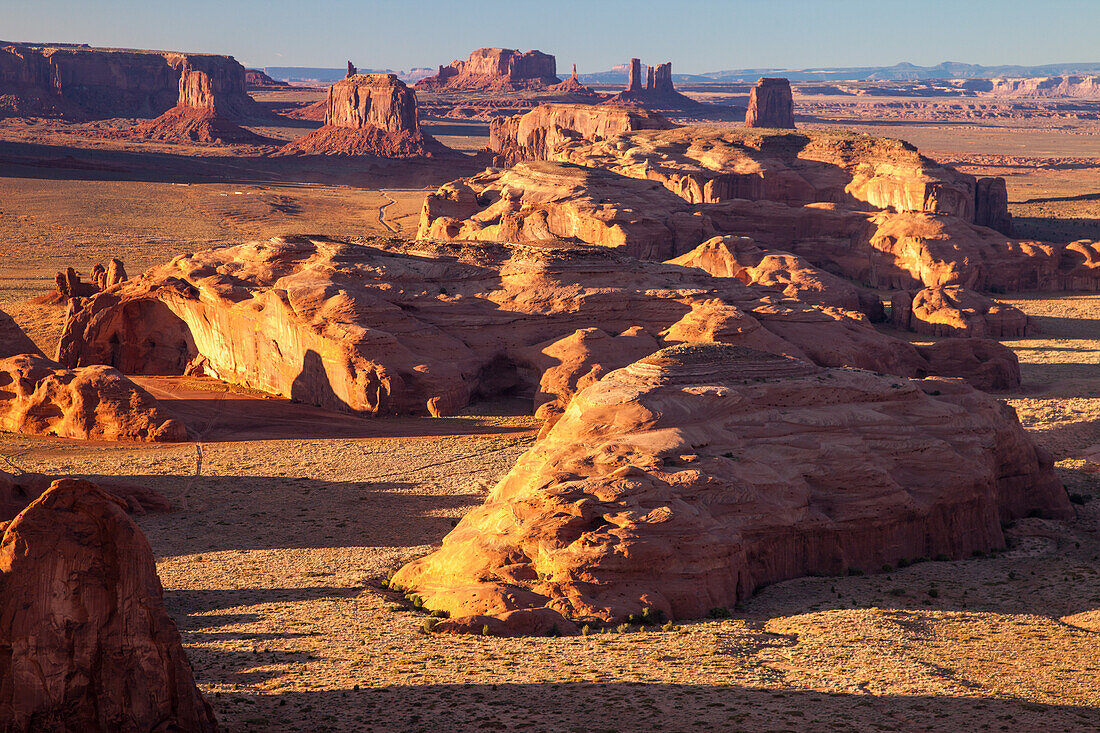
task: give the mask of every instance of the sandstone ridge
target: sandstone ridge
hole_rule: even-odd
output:
[[[809,573],[842,574],[851,568],[872,569],[920,556],[962,558],[1005,545],[1000,523],[1035,512],[1057,519],[1073,514],[1050,459],[1023,431],[1010,408],[954,380],[907,381],[856,370],[823,369],[797,360],[729,345],[695,345],[663,350],[609,374],[579,392],[554,427],[527,452],[480,506],[465,516],[437,551],[402,568],[390,583],[448,617],[435,630],[509,635],[575,630],[583,624],[608,625],[632,618],[699,618],[715,608],[730,607],[763,585]]]

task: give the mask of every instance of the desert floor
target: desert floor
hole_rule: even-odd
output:
[[[25,471],[111,477],[150,486],[168,497],[179,510],[137,517],[156,554],[168,609],[179,625],[198,682],[227,731],[482,730],[1004,730],[1078,731],[1100,729],[1100,477],[1080,456],[1100,440],[1100,294],[1036,293],[1005,298],[1039,320],[1042,335],[1007,342],[1021,357],[1025,385],[1006,397],[1039,442],[1053,453],[1078,511],[1075,522],[1022,519],[1009,529],[1007,551],[956,562],[921,562],[857,576],[801,578],[765,588],[726,619],[681,622],[673,632],[639,627],[582,637],[509,639],[423,635],[424,618],[379,585],[385,573],[433,548],[531,443],[539,427],[522,401],[481,402],[454,419],[363,419],[336,415],[195,378],[140,378],[199,438],[192,444],[134,446],[0,435],[1,459]],[[0,304],[52,355],[61,329],[62,309],[28,304],[28,299],[52,289],[53,272],[121,257],[132,275],[183,252],[296,231],[351,238],[390,232],[412,237],[425,190],[486,165],[470,155],[485,142],[484,124],[433,122],[428,129],[468,155],[444,160],[381,163],[270,159],[255,151],[88,140],[85,126],[0,120]],[[875,125],[863,119],[861,130],[910,139],[931,155],[977,172],[1008,176],[1011,208],[1027,229],[1054,238],[1100,238],[1100,151],[1090,121],[1061,128],[970,124],[959,134],[940,125]],[[289,137],[309,130],[305,124],[278,132]]]

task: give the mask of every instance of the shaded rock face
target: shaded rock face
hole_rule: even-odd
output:
[[[506,91],[546,87],[562,82],[556,75],[556,60],[554,56],[535,50],[522,53],[515,49],[483,48],[472,52],[466,61],[455,60],[448,67],[440,66],[437,75],[420,80],[415,86],[420,89],[456,89]]]
[[[223,107],[245,109],[252,106],[244,87],[244,69],[233,57],[165,52],[137,52],[58,45],[13,44],[0,48],[0,96],[8,95],[21,101],[30,113],[55,113],[78,117],[155,116],[184,101],[183,88],[187,87],[189,99],[197,100],[208,91],[218,93]],[[204,91],[204,81],[195,75],[199,70],[210,82]]]
[[[1062,253],[1058,274],[1059,282],[1062,288],[1068,290],[1077,290],[1096,291],[1100,290],[1100,241],[1079,240],[1067,245]]]
[[[603,168],[530,160],[503,171],[492,169],[473,177],[449,183],[426,197],[417,236],[443,239],[533,242],[563,240],[620,248],[639,258],[667,260],[684,254],[718,233],[751,237],[760,248],[797,255],[812,265],[872,287],[913,290],[928,286],[959,285],[973,289],[1029,290],[1058,288],[1063,246],[1012,240],[989,229],[969,224],[956,217],[914,213],[856,211],[829,204],[792,206],[777,202],[737,199],[694,205],[669,190],[669,182],[654,174],[647,180]]]
[[[670,344],[709,341],[743,344],[828,365],[852,365],[910,376],[934,373],[938,367],[908,343],[879,333],[867,323],[785,298],[778,292],[727,278],[714,278],[697,269],[637,260],[601,248],[370,239],[369,246],[296,236],[185,255],[83,302],[71,315],[60,343],[60,359],[70,365],[108,364],[130,373],[199,373],[333,409],[374,414],[454,414],[477,395],[513,394],[532,397],[534,407],[555,399],[562,405],[596,362],[582,355],[544,382],[546,347],[594,327],[611,336],[631,332],[630,343]],[[599,355],[600,363],[621,365],[590,344],[578,347]]]
[[[750,91],[749,107],[745,120],[746,127],[754,127],[788,129],[794,129],[793,100],[790,84],[786,78],[774,78],[762,77]]]
[[[841,574],[853,567],[872,569],[920,556],[963,557],[1005,545],[1000,523],[1035,511],[1051,518],[1073,515],[1049,456],[1033,444],[1008,406],[951,379],[903,380],[855,370],[822,369],[800,361],[727,345],[666,349],[612,373],[577,393],[555,426],[526,453],[479,507],[465,516],[436,552],[402,567],[391,584],[421,598],[426,608],[451,614],[436,630],[508,634],[571,630],[582,623],[611,624],[649,608],[675,620],[705,616],[712,608],[732,606],[762,585],[810,573]]]
[[[245,69],[245,81],[246,89],[256,89],[260,90],[288,88],[291,85],[287,82],[274,79],[261,70],[255,69]]]
[[[33,435],[53,435],[68,438],[154,442],[186,441],[186,431],[182,423],[168,415],[149,394],[113,368],[101,366],[67,369],[41,355],[22,354],[0,359],[0,430]]]
[[[1008,211],[1008,196],[1005,180],[1000,177],[993,178],[986,177],[977,179],[975,193],[975,212],[974,223],[981,226],[985,226],[1011,236],[1013,232],[1012,220],[1011,215]]]
[[[624,91],[601,103],[616,106],[631,106],[664,111],[696,110],[704,106],[700,103],[675,91],[671,76],[671,61],[654,67],[648,67],[645,81],[642,80],[640,59],[632,58],[629,65],[628,87]]]
[[[281,154],[377,155],[381,157],[409,157],[426,155],[443,148],[420,130],[416,94],[393,74],[353,75],[329,87],[324,126],[282,148]]]
[[[644,129],[669,129],[675,126],[658,114],[630,107],[613,107],[598,105],[543,104],[530,112],[510,117],[499,117],[491,120],[489,148],[494,154],[494,166],[508,167],[525,160],[552,160],[555,151],[561,148],[566,142],[578,139],[593,142],[617,136],[625,132]]]
[[[117,501],[87,481],[68,479],[57,481],[4,529],[0,542],[0,713],[8,730],[155,730],[218,731],[214,714],[197,689],[178,631],[165,609],[151,546]]]
[[[37,356],[43,356],[42,352],[32,340],[19,326],[10,315],[0,310],[0,359],[21,354],[27,354]]]
[[[31,503],[42,495],[55,482],[64,478],[35,473],[11,474],[0,470],[0,524],[13,519]],[[170,502],[160,494],[147,487],[132,484],[100,482],[94,485],[115,499],[131,514],[143,515],[149,512],[168,512],[173,508]]]
[[[1025,313],[1014,306],[1005,305],[959,286],[924,288],[916,293],[902,291],[892,298],[891,321],[896,327],[934,336],[957,336],[1000,339],[1025,337],[1037,332]]]

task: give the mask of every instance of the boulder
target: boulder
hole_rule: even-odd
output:
[[[583,624],[608,625],[630,620],[705,618],[712,609],[732,607],[763,585],[807,574],[843,574],[854,568],[869,571],[907,559],[944,555],[957,559],[1004,546],[1001,523],[1036,512],[1051,518],[1071,518],[1072,510],[1049,456],[1032,442],[1009,407],[953,379],[907,380],[851,369],[826,369],[798,360],[734,346],[710,344],[665,349],[609,374],[576,394],[557,423],[444,539],[440,549],[401,568],[390,584],[449,616],[435,630],[496,634],[568,632]]]
[[[146,539],[116,499],[86,481],[67,479],[56,482],[3,529],[0,538],[0,716],[7,731],[218,731],[212,710],[198,690],[177,629],[166,610],[152,550]]]
[[[790,84],[787,78],[775,78],[763,77],[751,88],[748,112],[745,119],[745,127],[788,129],[795,129],[793,113],[793,98]]]
[[[416,83],[416,89],[432,90],[455,89],[459,90],[510,91],[545,88],[562,82],[556,75],[556,60],[554,56],[535,50],[521,52],[515,49],[483,48],[473,51],[466,61],[456,60],[446,67],[440,66],[437,75],[424,78]]]
[[[286,237],[184,255],[79,304],[67,321],[59,349],[61,361],[73,368],[104,363],[127,373],[162,374],[198,373],[331,409],[371,414],[454,414],[476,397],[509,394],[562,402],[599,359],[618,365],[614,351],[632,352],[635,344],[719,340],[801,357],[826,366],[849,365],[908,376],[936,373],[937,367],[907,342],[881,334],[866,322],[792,300],[775,291],[728,278],[714,278],[698,269],[638,260],[608,249],[544,243],[534,246],[510,243],[412,241],[370,238],[360,245],[315,237]],[[592,333],[538,356],[556,342],[592,328],[620,336],[598,345]],[[542,378],[562,350],[577,352],[561,372]]]
[[[892,298],[891,321],[895,327],[937,337],[954,336],[1001,339],[1020,338],[1033,334],[1037,330],[1024,312],[1013,306],[1006,305],[959,286],[924,288],[916,293],[902,291]]]
[[[38,354],[29,353],[0,359],[0,430],[31,435],[52,435],[69,438],[153,442],[186,441],[186,430],[182,423],[168,415],[148,393],[113,368],[97,365],[70,370]]]
[[[425,156],[444,149],[431,136],[424,134],[420,128],[416,95],[393,74],[351,75],[329,87],[323,126],[283,147],[279,154],[314,155],[372,155],[380,157],[410,157]]]

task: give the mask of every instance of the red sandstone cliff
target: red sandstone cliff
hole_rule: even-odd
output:
[[[545,87],[561,83],[556,74],[556,60],[554,56],[534,50],[523,53],[515,49],[483,48],[472,52],[466,61],[455,60],[448,66],[440,66],[437,75],[423,79],[416,83],[416,88],[425,90],[450,89],[507,91]]]
[[[746,127],[756,127],[786,129],[794,129],[793,108],[793,99],[790,84],[787,79],[762,77],[751,90],[749,107],[745,120]]]

